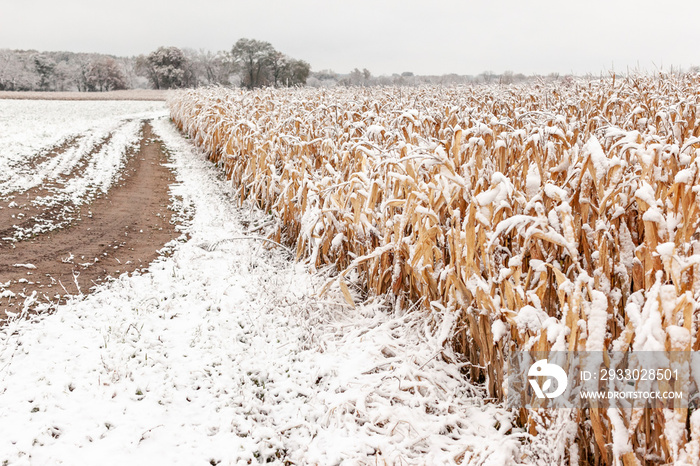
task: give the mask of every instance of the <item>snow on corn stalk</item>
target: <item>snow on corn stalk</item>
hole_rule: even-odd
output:
[[[469,376],[485,382],[492,397],[503,397],[505,355],[511,351],[700,350],[697,334],[700,290],[700,251],[698,185],[700,134],[697,75],[499,87],[355,88],[236,91],[219,88],[182,91],[170,98],[172,120],[223,169],[242,199],[251,199],[280,218],[274,240],[296,247],[298,258],[308,258],[312,267],[332,265],[337,273],[327,288],[337,286],[351,305],[350,276],[357,276],[366,292],[394,296],[398,306],[421,305],[433,311],[434,323],[453,322],[451,342],[469,360]],[[689,410],[640,410],[581,412],[570,414],[578,429],[567,430],[565,455],[606,463],[640,464],[653,454],[665,461],[681,461],[698,449],[697,418],[686,427]],[[548,414],[521,410],[520,420],[533,434],[555,419]]]

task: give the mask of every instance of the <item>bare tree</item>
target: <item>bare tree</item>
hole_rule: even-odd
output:
[[[224,52],[214,52],[202,50],[185,49],[184,52],[190,62],[190,66],[194,79],[193,85],[210,85],[221,84],[226,85],[230,84],[231,79],[231,75],[234,71],[234,67],[230,56]]]
[[[512,84],[514,81],[514,72],[510,70],[506,70],[503,74],[500,79],[500,83],[503,84]]]
[[[278,51],[274,51],[268,56],[271,77],[272,77],[273,86],[277,87],[282,83],[285,77],[286,70],[289,65],[287,58],[284,54]]]
[[[118,57],[116,60],[125,78],[126,88],[131,89],[144,88],[148,87],[149,83],[148,79],[137,72],[136,61],[135,59],[127,57]]]
[[[487,84],[492,82],[496,77],[495,73],[493,71],[487,70],[478,75],[477,79],[482,82]]]
[[[348,77],[341,80],[341,84],[348,86],[366,86],[372,84],[372,77],[371,72],[367,69],[359,70],[358,68],[354,68],[350,73]]]

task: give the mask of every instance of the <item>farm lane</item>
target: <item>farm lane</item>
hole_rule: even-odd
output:
[[[39,301],[61,301],[68,295],[88,292],[93,286],[109,277],[147,267],[158,255],[158,251],[167,243],[179,235],[171,221],[169,185],[174,181],[173,173],[165,166],[167,160],[160,143],[154,140],[150,124],[146,122],[143,127],[142,137],[137,151],[129,157],[120,179],[106,194],[81,207],[82,215],[68,227],[43,234],[14,244],[0,243],[0,317],[0,323],[7,319],[6,311],[17,312],[21,310],[26,296],[31,296],[35,291]]]
[[[81,157],[68,174],[56,178],[42,180],[41,184],[27,190],[20,190],[12,193],[0,201],[0,247],[21,240],[25,235],[20,232],[29,232],[37,227],[46,226],[50,223],[58,227],[65,226],[80,219],[81,208],[70,201],[37,204],[36,200],[49,197],[65,188],[68,182],[72,179],[79,176],[89,162],[111,140],[111,133],[92,149]],[[77,145],[78,137],[68,142],[42,156],[34,158],[27,169],[37,169],[43,163],[51,161]]]

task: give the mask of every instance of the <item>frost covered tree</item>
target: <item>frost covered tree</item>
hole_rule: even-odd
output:
[[[85,74],[85,83],[87,91],[108,91],[126,89],[126,78],[115,60],[111,58],[103,58],[91,62],[87,66]]]
[[[241,39],[232,47],[231,58],[240,73],[241,85],[250,89],[265,86],[289,86],[304,85],[310,74],[310,66],[306,61],[294,59],[274,49],[270,43],[251,39]]]
[[[496,75],[493,71],[487,70],[478,75],[477,80],[480,82],[487,83],[485,84],[491,83],[495,78],[496,80]]]
[[[75,65],[68,61],[59,61],[56,65],[53,75],[53,89],[57,91],[67,91],[73,89],[75,84],[75,78],[77,75],[77,70]]]
[[[190,62],[190,66],[194,81],[191,85],[195,86],[204,85],[227,85],[231,83],[231,76],[235,70],[230,55],[224,52],[214,52],[202,50],[185,49],[184,52]]]
[[[129,57],[118,57],[116,60],[124,76],[127,89],[141,89],[148,88],[150,84],[149,80],[144,76],[140,75],[137,71],[136,60]]]
[[[193,76],[189,65],[189,61],[182,51],[176,47],[160,47],[146,57],[142,56],[137,59],[137,65],[140,70],[149,80],[155,89],[166,89],[186,87],[191,84],[193,80]]]
[[[108,90],[132,87],[132,82],[125,78],[125,70],[133,70],[135,60],[131,58],[117,58],[101,54],[76,53],[63,51],[53,52],[38,52],[34,50],[18,50],[0,49],[0,90],[21,91],[43,90],[48,91],[65,91]]]
[[[310,76],[308,77],[307,84],[312,87],[333,87],[338,85],[340,78],[339,74],[334,71],[329,69],[314,72],[310,72]]]
[[[0,52],[0,90],[15,91],[23,91],[35,89],[38,84],[38,78],[34,70],[33,63],[28,62],[27,57],[14,51],[3,48]]]
[[[52,82],[56,63],[51,57],[43,54],[36,54],[33,58],[34,67],[39,79],[38,85],[40,90],[44,91],[48,91]]]
[[[241,74],[241,84],[250,89],[267,85],[270,83],[270,68],[271,60],[276,51],[269,42],[260,41],[253,39],[246,39],[244,38],[237,41],[233,47],[231,52],[231,56],[234,62],[239,67]]]
[[[282,84],[286,86],[298,86],[305,85],[310,73],[310,64],[302,60],[289,59],[283,75],[284,82]]]
[[[366,68],[362,70],[355,68],[350,72],[349,76],[341,80],[341,84],[348,86],[367,86],[373,84],[372,73]]]
[[[255,40],[242,39],[229,51],[212,52],[203,50],[181,49],[174,47],[161,47],[149,54],[136,57],[116,57],[100,54],[61,52],[39,52],[35,50],[18,50],[0,49],[0,90],[23,91],[39,90],[50,91],[102,91],[119,89],[152,87],[158,89],[193,87],[204,85],[240,85],[250,88],[264,86],[291,86],[304,85],[310,75],[310,65],[304,61],[294,59],[275,50],[269,43]]]
[[[275,87],[278,87],[284,79],[285,71],[288,66],[288,61],[286,56],[282,53],[278,51],[273,51],[269,56],[269,63],[270,71],[272,82]]]
[[[271,78],[271,84],[276,87],[285,86],[289,87],[291,86],[304,85],[309,77],[310,71],[310,66],[306,61],[293,59],[276,50],[269,58],[269,62]]]

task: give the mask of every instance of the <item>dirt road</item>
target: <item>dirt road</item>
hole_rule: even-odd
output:
[[[121,179],[106,194],[85,205],[63,205],[60,209],[44,210],[30,204],[31,197],[40,195],[43,188],[16,196],[12,209],[3,204],[0,216],[0,232],[13,228],[12,221],[27,224],[39,221],[42,216],[59,216],[68,211],[74,219],[67,227],[17,242],[0,241],[0,323],[6,319],[6,312],[19,312],[26,298],[35,293],[39,302],[59,302],[69,295],[85,293],[105,279],[146,267],[158,256],[158,251],[169,241],[180,236],[171,220],[169,185],[175,180],[172,174],[164,164],[168,162],[160,142],[153,139],[150,124],[145,122],[139,148],[130,154]]]

